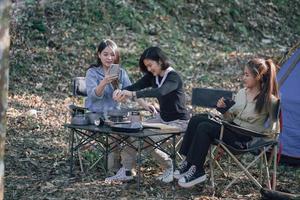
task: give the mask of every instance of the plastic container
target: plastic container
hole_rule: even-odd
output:
[[[134,128],[142,128],[141,117],[140,113],[137,111],[132,111],[130,117],[131,127]]]

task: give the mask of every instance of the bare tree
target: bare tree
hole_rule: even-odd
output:
[[[4,152],[6,129],[6,119],[7,101],[8,87],[9,65],[9,47],[10,43],[9,30],[9,20],[10,0],[0,0],[0,200],[2,200],[4,195]]]

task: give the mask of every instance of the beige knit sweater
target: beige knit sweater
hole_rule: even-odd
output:
[[[231,121],[242,127],[259,132],[267,134],[269,134],[273,133],[276,127],[274,127],[274,123],[273,119],[274,113],[274,109],[276,108],[277,102],[277,98],[273,97],[272,100],[272,104],[270,109],[268,110],[264,110],[260,113],[255,112],[255,106],[256,100],[252,101],[247,101],[246,88],[242,88],[236,95],[234,99],[236,103],[224,114],[224,119],[228,121]]]

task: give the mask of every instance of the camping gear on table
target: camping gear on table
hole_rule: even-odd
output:
[[[128,111],[126,110],[121,110],[116,109],[112,110],[109,110],[107,113],[107,115],[108,119],[112,121],[113,122],[121,122],[125,120],[125,119],[128,115]]]
[[[88,125],[89,124],[89,120],[88,119],[85,115],[86,114],[77,114],[73,116],[71,120],[71,124],[76,125],[82,125],[80,126],[84,125]]]

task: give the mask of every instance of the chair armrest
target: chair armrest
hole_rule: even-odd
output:
[[[209,119],[217,123],[222,124],[222,120],[221,116],[213,114],[214,113],[210,112],[206,114],[208,114],[208,119]]]

